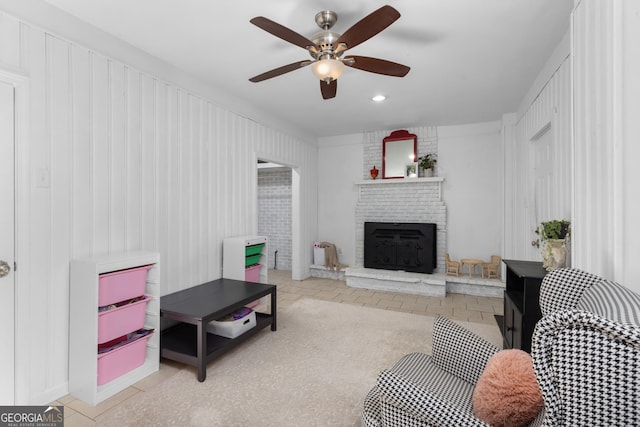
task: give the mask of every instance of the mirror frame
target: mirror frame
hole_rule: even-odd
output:
[[[411,163],[410,161],[406,161],[400,166],[401,173],[397,175],[388,176],[387,171],[387,143],[411,140],[413,141],[413,162],[417,162],[417,136],[408,132],[407,130],[398,130],[392,132],[388,137],[383,138],[382,161],[382,179],[389,179],[404,178],[404,169],[407,163]],[[411,153],[407,153],[406,159],[408,159]],[[395,169],[399,165],[393,165]]]

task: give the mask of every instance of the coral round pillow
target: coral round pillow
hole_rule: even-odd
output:
[[[473,412],[476,417],[495,427],[507,427],[526,426],[534,419],[543,406],[542,396],[534,374],[531,356],[522,350],[511,349],[500,351],[491,357],[477,383],[473,393]]]

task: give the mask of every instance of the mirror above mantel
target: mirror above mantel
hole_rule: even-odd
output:
[[[383,139],[382,156],[382,179],[404,178],[405,170],[405,166],[409,163],[417,162],[417,136],[405,130],[398,130],[393,132]]]

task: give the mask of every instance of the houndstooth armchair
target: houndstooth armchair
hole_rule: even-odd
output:
[[[559,269],[547,274],[542,283],[540,301],[543,317],[535,327],[532,349],[534,371],[544,399],[544,408],[529,426],[623,426],[640,425],[640,296],[618,284],[576,269]],[[414,353],[404,356],[390,369],[381,372],[374,387],[365,398],[362,422],[365,427],[396,426],[489,426],[473,415],[472,396],[475,385],[490,357],[500,350],[496,347],[444,317],[438,317],[434,325],[432,355]]]

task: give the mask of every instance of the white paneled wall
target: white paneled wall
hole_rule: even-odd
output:
[[[92,50],[0,13],[0,68],[29,77],[29,136],[23,140],[29,145],[19,163],[19,175],[25,171],[29,181],[18,183],[29,191],[18,195],[19,230],[25,230],[18,237],[24,258],[19,260],[18,316],[18,403],[44,403],[66,394],[68,354],[69,260],[94,254],[141,249],[161,252],[162,295],[221,277],[221,245],[223,237],[257,233],[256,155],[294,167],[294,223],[294,248],[311,248],[316,237],[317,147],[222,108],[209,99]],[[308,275],[312,249],[302,251],[295,275]]]
[[[640,0],[579,0],[576,4],[572,17],[572,47],[573,57],[575,194],[574,221],[574,265],[607,278],[618,281],[639,292],[640,268],[637,259],[640,249],[640,228],[638,221],[640,206],[637,184],[640,180],[640,169],[636,166],[640,152],[638,141],[640,137],[640,103],[639,92],[640,58],[637,53],[640,40]]]
[[[504,122],[507,129],[503,128],[505,173],[505,258],[532,260],[540,260],[539,249],[532,247],[531,242],[536,239],[535,229],[540,221],[550,219],[570,219],[572,198],[571,187],[571,72],[569,59],[565,59],[532,103],[520,117],[505,116]],[[551,135],[550,171],[552,184],[544,194],[547,215],[551,218],[537,218],[533,177],[534,167],[532,155],[537,136],[547,128]]]
[[[617,26],[621,29],[621,23],[614,20],[615,2],[592,0],[579,2],[572,15],[572,42],[574,77],[575,151],[575,184],[576,188],[574,232],[574,258],[576,265],[608,278],[613,278],[616,253],[615,240],[621,237],[616,231],[618,224],[615,211],[620,213],[619,196],[616,192],[616,174],[620,166],[617,156],[621,153],[617,135],[619,123],[616,123],[617,94],[614,85],[620,71],[614,59],[615,51],[619,38]]]
[[[526,113],[520,120],[517,127],[517,136],[522,145],[535,145],[537,136],[548,127],[552,137],[551,166],[552,174],[554,178],[554,184],[549,190],[547,197],[548,211],[549,218],[539,218],[539,220],[560,219],[570,219],[571,213],[571,104],[570,94],[571,80],[571,72],[568,57],[558,69]]]
[[[558,161],[553,161],[559,184],[549,196],[550,205],[563,207],[555,213],[560,217],[567,209],[566,200],[571,199],[572,231],[572,266],[618,281],[637,291],[640,272],[636,259],[640,249],[638,218],[640,214],[640,205],[636,183],[640,181],[640,169],[635,165],[640,151],[637,141],[640,136],[638,116],[640,101],[638,97],[640,58],[637,54],[637,46],[640,40],[640,0],[576,0],[571,19],[571,60],[563,63],[535,100],[518,119],[515,135],[511,138],[509,124],[505,126],[505,239],[506,256],[525,259],[538,254],[530,252],[531,202],[527,194],[531,188],[529,151],[524,147],[532,134],[548,121],[559,128],[554,136],[561,152],[553,152]],[[565,169],[556,169],[557,165],[566,163],[565,159],[570,159],[571,175],[567,176]],[[566,181],[572,183],[567,193]]]

